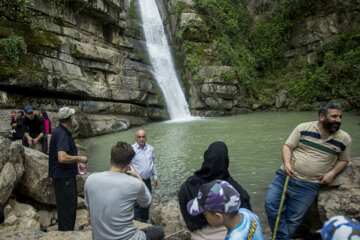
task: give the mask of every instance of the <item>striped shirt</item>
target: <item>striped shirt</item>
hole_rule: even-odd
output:
[[[336,160],[345,161],[350,161],[351,140],[350,135],[340,129],[332,134],[326,139],[322,138],[318,127],[319,121],[314,121],[312,122],[302,123],[297,126],[290,135],[285,144],[293,148],[292,160],[295,160],[294,174],[294,178],[301,181],[312,182],[320,182],[318,178],[323,174],[331,170]],[[285,169],[282,164],[282,169]]]
[[[149,179],[152,176],[154,176],[154,179],[157,179],[157,174],[155,158],[154,150],[152,146],[146,143],[144,148],[143,148],[137,143],[136,143],[132,145],[132,146],[135,152],[135,155],[131,162],[132,165],[137,173],[145,180]]]

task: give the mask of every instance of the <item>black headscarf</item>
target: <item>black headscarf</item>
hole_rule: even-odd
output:
[[[203,214],[196,216],[191,216],[187,211],[187,203],[197,196],[200,186],[211,181],[218,179],[224,180],[230,183],[240,194],[241,203],[240,207],[251,210],[250,197],[246,191],[231,177],[228,171],[229,164],[228,151],[226,144],[223,142],[218,141],[211,144],[204,154],[204,161],[200,170],[196,171],[193,176],[190,177],[181,185],[178,197],[181,212],[184,220],[189,230],[194,231],[202,228],[208,224],[208,223]]]

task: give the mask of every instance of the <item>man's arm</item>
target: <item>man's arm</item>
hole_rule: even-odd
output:
[[[291,165],[292,154],[293,148],[288,145],[284,144],[283,148],[282,149],[282,158],[284,165],[284,171],[287,175],[292,176],[294,173],[294,171]]]
[[[154,181],[154,187],[157,187],[159,182],[158,183],[157,173],[156,164],[154,151],[153,149],[151,157],[153,162],[153,169],[152,173],[153,171]]]
[[[86,163],[87,161],[87,157],[85,156],[75,156],[69,155],[64,151],[58,151],[58,161],[61,163],[65,164],[69,164],[77,162]]]
[[[138,179],[142,182],[143,182],[143,179],[141,177],[136,171],[131,164],[129,164],[129,168],[126,172],[127,174],[132,176]]]
[[[36,144],[43,138],[44,134],[41,132],[34,140],[34,146]]]
[[[331,183],[335,176],[339,173],[344,170],[348,163],[347,161],[340,161],[338,160],[335,164],[333,168],[328,172],[323,174],[319,177],[320,181],[320,184],[327,184]]]

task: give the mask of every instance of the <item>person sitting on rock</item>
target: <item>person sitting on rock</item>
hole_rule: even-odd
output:
[[[227,230],[224,226],[213,227],[209,225],[203,214],[195,216],[190,215],[187,210],[187,203],[197,195],[201,185],[205,184],[217,179],[223,180],[229,183],[240,193],[241,201],[241,208],[246,208],[251,210],[250,197],[246,191],[231,177],[228,171],[229,163],[228,150],[226,144],[223,142],[219,141],[211,144],[205,152],[204,155],[204,161],[200,170],[196,171],[193,176],[189,177],[181,186],[178,196],[179,203],[182,216],[187,228],[191,231],[192,239],[222,240],[225,238]]]
[[[48,145],[47,136],[45,129],[45,125],[44,121],[42,117],[36,114],[34,114],[34,110],[31,106],[27,106],[24,108],[25,116],[23,119],[23,128],[24,130],[23,145],[27,147],[32,146],[34,146],[40,142],[41,142],[42,146],[42,152],[46,154],[47,154],[48,149]]]
[[[15,131],[13,134],[13,138],[14,142],[16,140],[22,139],[24,135],[23,125],[23,121],[24,113],[23,111],[18,111],[18,114],[16,120],[12,125]]]
[[[164,232],[162,228],[158,226],[152,226],[142,229],[138,229],[133,225],[134,213],[134,204],[137,203],[142,207],[146,207],[150,205],[152,199],[150,192],[140,176],[133,168],[130,163],[135,154],[134,150],[130,144],[121,141],[111,148],[110,165],[110,171],[91,174],[86,180],[84,189],[85,195],[85,205],[90,211],[93,240],[104,239],[110,240],[115,239],[150,240],[159,240],[164,238]]]

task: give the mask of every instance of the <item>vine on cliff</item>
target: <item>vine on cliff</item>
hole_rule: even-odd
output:
[[[20,62],[22,58],[22,56],[26,54],[27,50],[27,46],[25,42],[23,37],[14,35],[11,36],[7,38],[1,39],[0,40],[0,47],[4,48],[7,59],[17,66]]]

